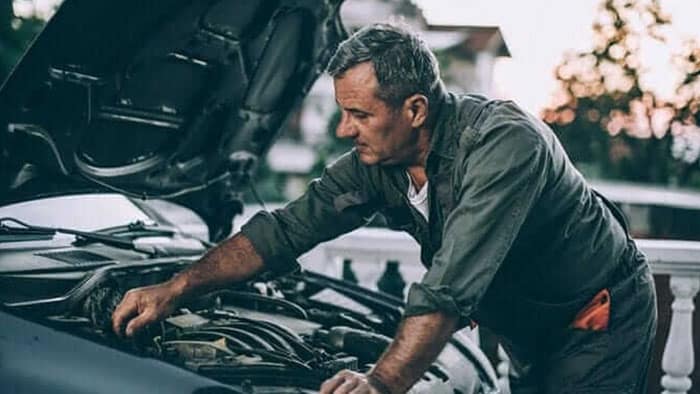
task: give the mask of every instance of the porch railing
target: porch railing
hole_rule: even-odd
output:
[[[639,246],[649,258],[654,274],[666,274],[670,276],[670,290],[673,296],[670,329],[665,344],[662,361],[663,376],[660,383],[665,394],[688,393],[692,384],[690,376],[694,368],[694,347],[692,322],[694,307],[693,299],[700,288],[700,242],[668,240],[636,240]],[[377,288],[376,284],[383,271],[387,261],[398,261],[400,274],[407,282],[419,280],[424,272],[419,260],[419,245],[408,235],[383,229],[363,228],[320,246],[302,258],[306,267],[337,277],[342,277],[343,261],[352,260],[359,283],[370,288]],[[508,361],[505,352],[499,351],[500,363],[495,367],[500,376],[500,380],[504,392],[509,393],[507,377]],[[327,264],[331,260],[335,264]]]

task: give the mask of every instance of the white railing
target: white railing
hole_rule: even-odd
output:
[[[694,367],[694,349],[692,320],[694,308],[694,298],[700,288],[700,242],[664,240],[638,240],[637,243],[649,258],[654,274],[670,274],[670,288],[673,295],[671,323],[668,338],[666,339],[662,361],[662,367],[664,374],[661,384],[664,389],[664,394],[687,393],[690,389],[692,384],[690,375]]]
[[[669,335],[665,340],[665,346],[662,361],[663,377],[661,383],[664,394],[679,394],[688,392],[692,384],[690,375],[694,367],[694,345],[692,331],[692,319],[694,307],[693,299],[700,288],[700,242],[665,240],[636,240],[639,246],[649,258],[654,274],[670,274],[670,289],[674,297]],[[356,275],[361,285],[376,289],[376,283],[388,260],[398,261],[401,274],[407,282],[418,281],[425,271],[419,261],[420,247],[409,235],[382,229],[363,228],[321,245],[301,258],[306,268],[313,269],[339,278],[342,273],[342,260],[349,259],[353,261]],[[499,351],[500,363],[496,366],[504,392],[508,393],[507,381],[508,361],[504,352]]]

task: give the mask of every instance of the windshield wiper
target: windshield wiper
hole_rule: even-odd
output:
[[[157,249],[143,245],[138,245],[131,239],[103,233],[77,230],[73,229],[56,227],[48,227],[31,225],[17,219],[9,217],[0,218],[0,242],[39,240],[51,240],[55,234],[60,233],[74,235],[84,242],[97,242],[113,247],[135,251],[148,254],[149,256],[154,257],[160,254]],[[5,223],[13,223],[22,227],[9,226]]]
[[[28,228],[16,228],[3,225],[5,224],[0,224],[0,243],[7,242],[29,241],[48,240],[52,239],[55,233],[50,231]]]
[[[171,227],[149,225],[138,219],[137,221],[122,225],[102,229],[92,232],[114,237],[131,239],[131,240],[142,237],[155,237],[159,236],[170,237],[177,233],[177,230]],[[80,247],[93,242],[98,242],[98,240],[81,237],[73,244]]]

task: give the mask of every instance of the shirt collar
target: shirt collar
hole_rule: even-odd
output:
[[[430,145],[428,159],[430,161],[431,156],[437,155],[443,158],[454,159],[455,151],[455,147],[454,138],[449,138],[456,132],[449,125],[453,123],[454,111],[450,110],[454,108],[454,96],[446,92],[442,83],[438,88],[436,104],[433,108],[435,114],[431,121],[432,125],[431,130]]]

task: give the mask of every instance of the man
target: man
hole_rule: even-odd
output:
[[[171,313],[186,297],[249,278],[265,269],[281,274],[292,269],[296,257],[321,242],[361,226],[374,211],[383,213],[390,227],[411,233],[421,243],[421,259],[429,269],[423,280],[410,288],[405,315],[393,342],[368,375],[345,370],[322,384],[321,393],[397,393],[407,391],[433,362],[455,330],[470,324],[482,324],[496,333],[511,356],[513,393],[643,393],[656,325],[655,295],[648,266],[627,233],[620,215],[585,183],[548,127],[510,102],[491,101],[479,96],[449,94],[443,91],[435,58],[422,41],[410,33],[391,25],[366,26],[340,45],[329,66],[342,115],[336,135],[354,140],[355,148],[326,169],[321,178],[310,183],[307,193],[277,212],[256,214],[238,233],[209,252],[200,261],[164,284],[129,291],[113,314],[114,332],[129,334]]]

